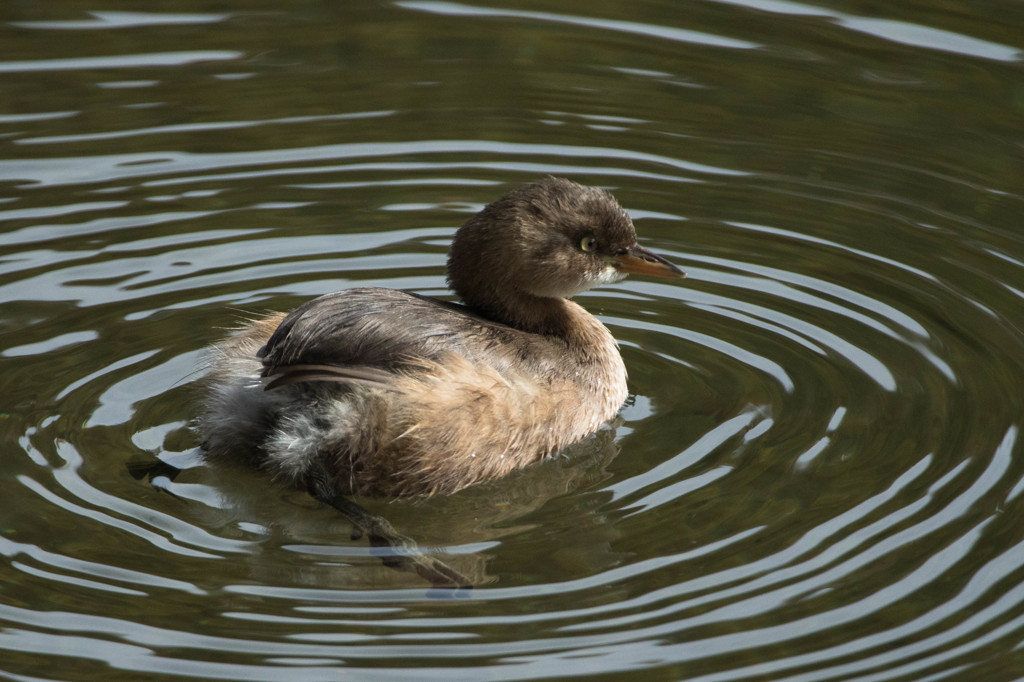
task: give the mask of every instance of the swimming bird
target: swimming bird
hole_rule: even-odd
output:
[[[213,347],[198,429],[209,457],[237,456],[329,501],[345,495],[394,497],[451,493],[541,460],[590,435],[617,413],[627,396],[626,370],[615,339],[601,322],[569,298],[594,287],[620,281],[630,273],[672,279],[685,274],[667,260],[639,245],[633,222],[610,193],[563,179],[550,178],[510,191],[469,219],[455,234],[447,262],[449,287],[461,298],[461,305],[388,288],[350,288],[307,301],[291,312],[253,320]]]

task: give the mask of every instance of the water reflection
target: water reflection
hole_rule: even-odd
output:
[[[1017,679],[1024,626],[1021,426],[1024,359],[1019,114],[1018,16],[1001,2],[951,9],[939,3],[876,10],[774,1],[604,6],[403,2],[377,5],[309,3],[294,7],[166,6],[167,13],[85,12],[65,4],[8,7],[0,18],[5,54],[0,66],[0,361],[6,390],[0,432],[7,449],[3,495],[0,674],[19,679],[70,669],[82,678],[181,676],[233,679],[407,678],[522,678],[580,674],[700,679]],[[389,570],[342,516],[255,473],[210,467],[195,454],[193,381],[203,347],[244,316],[288,308],[326,291],[365,282],[444,297],[445,247],[457,224],[503,190],[550,173],[609,187],[635,217],[647,243],[691,274],[682,284],[635,282],[579,297],[620,339],[634,396],[617,423],[574,453],[449,498],[366,505],[477,584],[470,596],[445,594],[413,574]],[[125,467],[133,461],[167,466],[137,481]]]
[[[0,62],[0,73],[16,73],[50,71],[63,72],[74,70],[115,69],[126,68],[147,68],[157,66],[182,66],[200,62],[219,60],[233,60],[242,57],[242,53],[229,51],[201,51],[199,52],[177,52],[91,57],[79,57],[64,59],[50,59]]]

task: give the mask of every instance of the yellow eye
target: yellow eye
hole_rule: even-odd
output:
[[[597,241],[595,237],[591,235],[582,238],[580,244],[580,248],[585,252],[589,252],[594,251],[597,247]]]

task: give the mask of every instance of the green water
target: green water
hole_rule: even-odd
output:
[[[22,680],[323,679],[1010,680],[1024,677],[1024,397],[1024,132],[1024,11],[1014,2],[802,3],[782,1],[467,4],[410,0],[374,3],[183,3],[86,5],[64,1],[0,7],[0,423],[0,677]],[[563,457],[448,498],[365,505],[474,582],[471,592],[434,589],[415,573],[392,571],[344,517],[255,473],[204,463],[189,425],[202,349],[247,315],[291,308],[312,296],[359,283],[443,296],[446,245],[457,225],[505,190],[548,174],[608,187],[633,216],[643,242],[688,272],[681,282],[634,279],[577,297],[621,340],[632,395],[616,423]],[[137,480],[127,466],[171,465]]]

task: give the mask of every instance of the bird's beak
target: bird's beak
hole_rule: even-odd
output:
[[[640,246],[636,245],[623,254],[616,255],[612,260],[612,265],[621,273],[643,275],[665,278],[681,278],[686,276],[684,272],[664,258]]]

